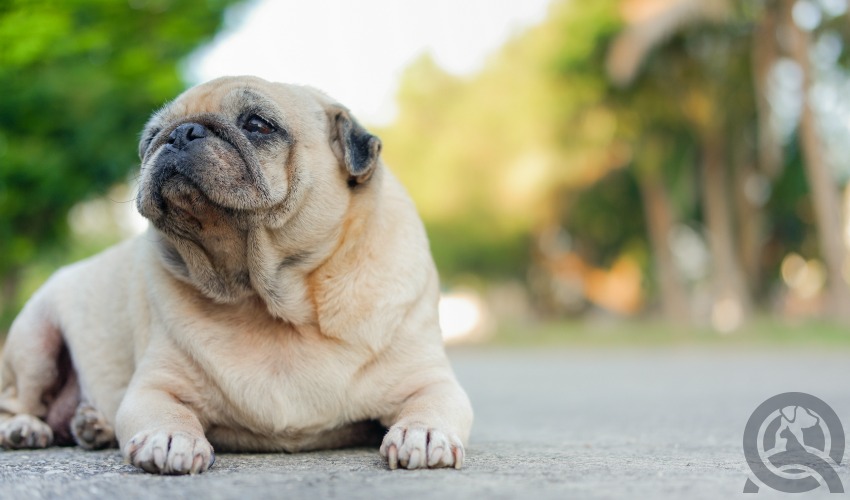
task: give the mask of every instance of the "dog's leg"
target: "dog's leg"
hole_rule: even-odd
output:
[[[115,434],[112,426],[102,414],[102,413],[86,402],[82,402],[77,407],[71,422],[70,429],[76,443],[84,449],[95,450],[111,447],[116,444]]]
[[[144,380],[134,380],[119,408],[116,420],[116,434],[126,461],[148,472],[163,474],[193,474],[203,472],[214,464],[214,452],[204,433],[203,427],[195,413],[162,386]],[[137,373],[152,373],[148,370],[141,369]]]
[[[390,468],[394,469],[399,466],[409,469],[448,467],[461,468],[464,460],[464,443],[468,438],[472,420],[472,411],[470,403],[464,391],[454,379],[444,379],[418,389],[406,398],[397,415],[391,419],[392,425],[383,440],[380,450],[381,455],[387,459]]]
[[[69,374],[70,364],[60,330],[50,319],[49,309],[43,295],[34,297],[23,310],[13,324],[6,342],[0,367],[0,447],[16,449],[27,448],[44,448],[54,443],[54,433],[61,440],[62,433],[67,430],[67,422],[54,421],[58,428],[54,429],[45,421],[53,414],[52,409],[62,393],[73,394],[75,387],[65,388]]]

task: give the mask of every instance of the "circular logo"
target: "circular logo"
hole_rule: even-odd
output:
[[[789,392],[772,397],[760,405],[753,413],[746,424],[743,440],[743,446],[745,457],[754,475],[769,488],[788,493],[798,493],[812,490],[823,484],[833,493],[844,492],[843,486],[835,468],[841,463],[844,454],[845,436],[840,420],[832,408],[819,398],[805,393]],[[748,479],[744,492],[756,492],[759,488]]]

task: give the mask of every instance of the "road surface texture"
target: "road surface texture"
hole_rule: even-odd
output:
[[[87,452],[75,449],[0,452],[0,499],[33,498],[205,498],[303,498],[373,499],[456,498],[492,499],[507,498],[773,498],[781,495],[763,486],[759,495],[741,494],[750,472],[742,453],[742,433],[749,416],[758,405],[777,393],[796,391],[812,393],[830,404],[850,432],[850,351],[785,350],[651,349],[606,350],[561,348],[541,350],[467,347],[450,351],[458,376],[473,400],[476,420],[464,470],[389,471],[373,448],[297,454],[253,455],[220,454],[212,471],[195,477],[161,477],[145,474],[123,463],[117,451]],[[846,458],[837,472],[850,492],[850,471]],[[798,498],[826,497],[824,487]]]

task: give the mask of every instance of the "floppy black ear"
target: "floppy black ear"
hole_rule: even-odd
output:
[[[380,139],[371,134],[354,119],[346,109],[338,108],[331,112],[332,125],[334,129],[335,136],[331,142],[339,148],[337,152],[341,161],[349,175],[348,184],[352,187],[367,182],[377,166],[382,146]]]

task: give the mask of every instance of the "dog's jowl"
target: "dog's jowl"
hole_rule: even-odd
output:
[[[0,446],[15,449],[77,443],[88,450],[119,445],[127,461],[149,472],[170,474],[201,473],[214,463],[214,451],[298,451],[377,443],[390,468],[461,467],[472,420],[471,405],[449,366],[442,344],[437,316],[438,280],[423,226],[409,197],[381,160],[381,140],[367,132],[344,107],[312,88],[267,82],[253,77],[222,78],[190,89],[152,116],[140,137],[141,179],[137,202],[139,211],[152,223],[148,232],[89,259],[59,270],[29,301],[13,325],[4,350],[0,375]]]

